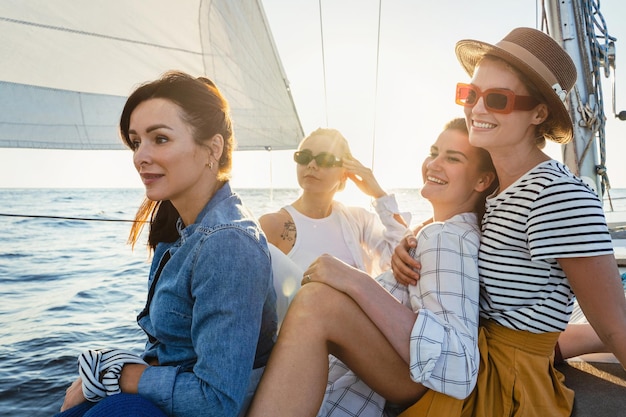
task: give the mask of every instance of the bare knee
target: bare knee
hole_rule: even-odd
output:
[[[337,302],[341,299],[348,296],[325,284],[313,282],[303,286],[298,292],[293,300],[289,309],[289,314],[292,309],[301,313],[308,314],[314,314],[318,317],[329,314],[332,314]]]
[[[344,294],[325,284],[313,282],[305,285],[299,290],[289,307],[280,332],[291,326],[305,326],[309,331],[313,331],[315,326],[326,325],[336,320],[342,302],[349,298]]]

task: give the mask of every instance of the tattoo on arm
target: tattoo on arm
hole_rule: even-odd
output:
[[[297,235],[295,224],[292,221],[288,221],[284,223],[284,228],[280,236],[284,241],[292,242],[291,243],[292,247],[295,243]]]

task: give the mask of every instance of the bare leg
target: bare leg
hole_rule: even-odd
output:
[[[585,354],[592,353],[609,352],[591,325],[582,323],[580,324],[568,324],[565,330],[560,335],[558,339],[559,347],[564,360],[565,359]]]
[[[386,398],[398,404],[415,402],[426,390],[422,385],[414,383],[410,378],[407,363],[402,360],[383,335],[351,298],[325,284],[313,283],[304,286],[297,294],[289,309],[270,359],[247,416],[275,416],[315,416],[322,402],[328,375],[328,354],[333,354],[347,365],[373,389]]]

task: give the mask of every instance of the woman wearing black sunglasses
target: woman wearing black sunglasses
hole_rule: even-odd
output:
[[[293,203],[282,208],[278,212],[262,215],[259,220],[270,244],[278,300],[277,307],[280,321],[283,317],[290,300],[300,286],[303,271],[320,255],[328,253],[355,267],[374,275],[390,267],[389,261],[393,250],[403,237],[410,222],[410,213],[400,215],[395,197],[386,193],[379,185],[371,170],[352,157],[348,143],[341,133],[335,129],[321,128],[313,132],[303,140],[294,155],[298,181],[303,193]],[[344,188],[348,180],[352,181],[367,195],[373,198],[375,213],[360,207],[348,207],[334,200],[335,194]]]
[[[386,407],[386,399],[398,404],[412,403],[429,388],[441,390],[456,397],[466,397],[474,386],[478,369],[478,279],[477,258],[480,235],[479,223],[486,196],[495,189],[495,171],[487,151],[470,145],[464,120],[459,118],[449,123],[431,147],[431,152],[422,165],[423,185],[420,192],[432,205],[433,221],[419,230],[417,237],[420,243],[414,256],[421,260],[424,277],[419,286],[409,288],[397,284],[390,270],[374,279],[365,273],[333,257],[325,255],[317,259],[305,272],[303,286],[290,307],[276,345],[250,410],[249,416],[357,416],[369,417],[393,415],[393,407]]]
[[[481,325],[479,339],[481,363],[476,390],[463,402],[431,391],[401,416],[411,416],[571,416],[575,394],[565,386],[563,375],[553,367],[554,349],[561,332],[566,329],[571,312],[574,292],[582,309],[602,340],[622,365],[626,365],[626,303],[601,202],[596,194],[562,164],[552,159],[542,151],[546,139],[565,144],[571,139],[573,130],[565,101],[576,80],[576,68],[569,56],[551,37],[535,29],[517,28],[496,45],[474,40],[464,40],[457,43],[456,54],[463,67],[472,78],[470,84],[458,84],[455,102],[464,106],[471,144],[487,149],[493,160],[500,183],[499,191],[487,200],[479,256]],[[409,285],[419,278],[411,268],[417,266],[407,253],[408,244],[404,240],[392,258],[395,277],[401,282]]]

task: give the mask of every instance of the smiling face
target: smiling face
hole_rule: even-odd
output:
[[[180,210],[186,203],[206,194],[206,190],[211,189],[211,184],[215,183],[215,175],[212,175],[208,165],[210,161],[210,152],[208,147],[198,145],[194,140],[192,128],[182,117],[182,108],[170,101],[159,97],[141,102],[133,111],[130,117],[129,136],[133,146],[133,162],[146,188],[146,196],[152,201],[169,200]]]
[[[495,173],[483,170],[484,158],[488,157],[485,151],[470,145],[468,137],[465,133],[455,129],[447,129],[442,132],[431,147],[431,152],[422,164],[422,174],[424,183],[420,194],[431,202],[435,221],[442,221],[460,213],[474,211],[482,192],[488,189],[495,177]]]
[[[484,97],[479,99],[473,107],[465,107],[464,110],[470,133],[469,137],[472,145],[485,148],[493,155],[493,151],[504,150],[514,154],[526,154],[521,148],[536,145],[536,126],[545,120],[547,109],[545,104],[540,104],[531,110],[515,110],[507,114],[489,111],[485,106]],[[493,88],[497,88],[509,90],[517,95],[528,96],[529,92],[515,72],[502,60],[485,57],[476,68],[471,84],[483,91]]]
[[[319,167],[314,159],[305,165],[297,164],[297,176],[299,185],[305,192],[324,193],[334,193],[340,190],[346,178],[345,169],[341,167]],[[323,152],[330,153],[340,158],[344,156],[346,152],[343,145],[338,141],[329,136],[322,134],[318,134],[307,137],[301,144],[298,150],[310,150],[314,157]]]

